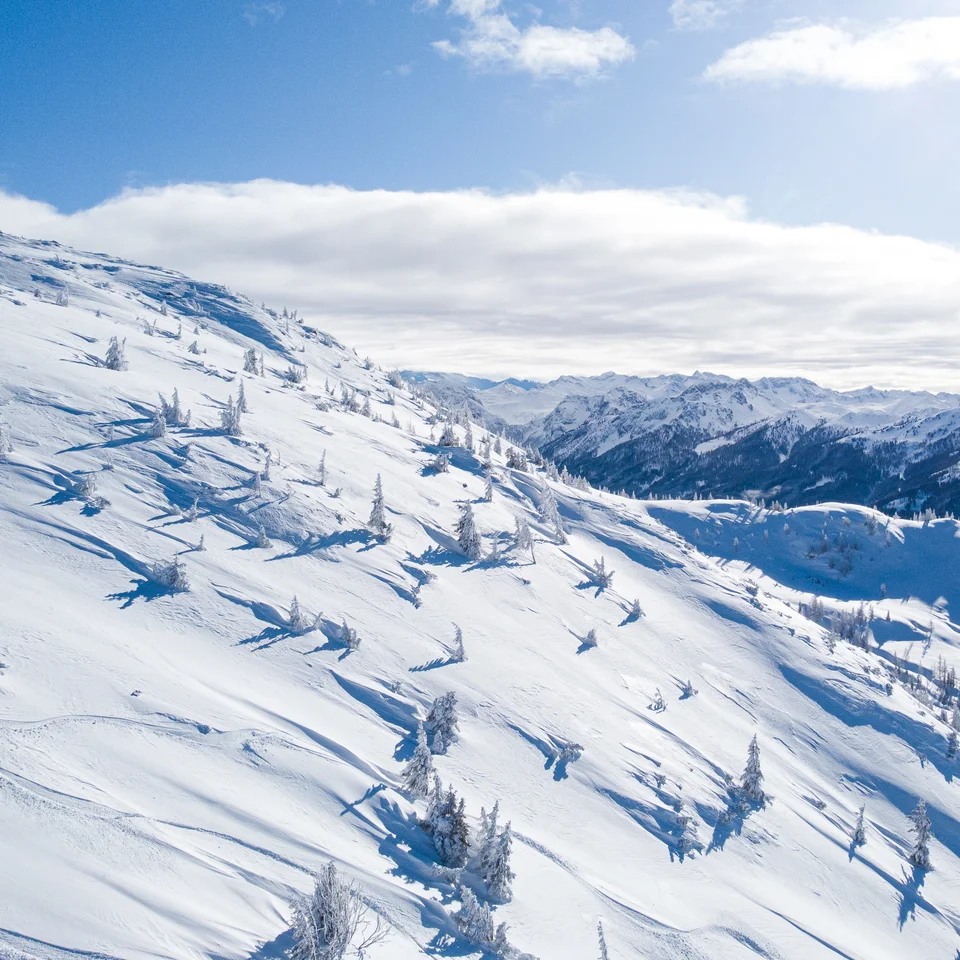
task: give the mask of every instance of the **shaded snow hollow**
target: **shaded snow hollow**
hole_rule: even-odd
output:
[[[953,960],[960,945],[960,793],[944,753],[949,727],[898,683],[885,691],[894,652],[930,673],[940,655],[957,666],[958,524],[891,521],[862,508],[832,505],[774,514],[737,502],[639,502],[550,483],[542,472],[516,473],[495,455],[493,503],[484,503],[480,459],[457,449],[448,474],[431,473],[430,410],[383,376],[308,324],[288,323],[223,289],[160,270],[0,235],[0,421],[10,428],[11,446],[0,473],[0,957],[269,958],[288,945],[289,900],[330,857],[361,884],[392,932],[369,960],[479,956],[456,932],[456,888],[437,875],[431,845],[415,821],[425,808],[401,793],[399,775],[432,699],[453,689],[460,703],[460,740],[435,765],[466,799],[472,825],[496,800],[515,830],[513,901],[495,908],[516,948],[547,960],[597,957],[596,922],[602,917],[611,958],[709,960]],[[831,654],[825,630],[796,611],[817,593],[831,612],[872,605],[871,653],[841,642]],[[729,778],[739,776],[756,733],[770,804],[724,824]],[[503,559],[470,563],[458,553],[453,532],[460,503],[472,502],[486,552],[500,533]],[[932,873],[910,869],[907,815],[922,796],[933,820]],[[151,436],[158,392],[177,390],[193,426]],[[381,545],[365,529],[375,477],[381,474],[393,540]],[[150,565],[177,556],[185,562],[190,591],[170,594],[149,579]],[[220,408],[243,381],[249,408],[240,438],[220,435]],[[570,543],[554,545],[536,510],[547,486],[557,497]],[[324,381],[369,392],[375,420],[328,401]],[[510,547],[515,516],[527,517],[536,538],[536,565]],[[701,849],[680,855],[680,804],[695,821]],[[126,338],[127,371],[101,366],[110,336]],[[286,626],[293,594],[318,629],[296,636]],[[599,557],[616,573],[608,590],[589,586],[586,570]],[[851,850],[850,834],[860,804],[866,804],[867,846]],[[244,350],[264,350],[265,377],[241,373]],[[109,504],[99,511],[76,492],[89,475]],[[463,628],[467,662],[449,662],[455,622]],[[281,377],[292,359],[310,371],[302,390]],[[583,746],[581,759],[562,765],[556,754],[569,741]],[[353,653],[339,641],[344,619],[363,641]],[[852,569],[841,577],[836,564],[855,536]],[[319,485],[317,464],[326,450],[327,484]],[[810,550],[825,534],[833,545],[823,554]],[[271,451],[270,477],[253,489]],[[254,546],[261,526],[273,545]],[[644,616],[627,616],[636,597]],[[667,709],[650,709],[659,690]]]

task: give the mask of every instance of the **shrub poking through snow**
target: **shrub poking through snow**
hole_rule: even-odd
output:
[[[297,897],[293,904],[293,946],[291,950],[291,960],[342,960],[350,950],[360,956],[374,944],[384,939],[386,931],[378,916],[371,924],[368,909],[358,888],[342,878],[334,862],[330,861],[315,875],[313,894]]]
[[[151,579],[159,585],[173,592],[184,592],[189,590],[189,583],[186,573],[186,564],[176,557],[169,562],[155,564],[151,570]]]

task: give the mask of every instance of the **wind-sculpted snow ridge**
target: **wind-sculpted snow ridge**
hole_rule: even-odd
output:
[[[611,958],[715,960],[954,960],[960,943],[960,804],[951,749],[959,629],[953,620],[960,544],[956,522],[913,523],[838,504],[776,513],[735,501],[636,501],[562,484],[476,423],[452,422],[414,390],[286,310],[258,308],[225,290],[155,269],[0,235],[0,956],[39,958],[278,958],[294,946],[292,902],[332,860],[388,934],[365,952],[369,960],[486,956],[596,958],[598,920]],[[432,768],[455,794],[452,808],[415,775]],[[934,839],[918,841],[923,814],[907,819],[922,799]],[[476,943],[503,922],[507,941]],[[754,736],[760,760],[741,781]],[[864,844],[853,842],[859,809],[864,806]]]

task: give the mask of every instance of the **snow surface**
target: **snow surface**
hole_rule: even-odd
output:
[[[223,290],[162,270],[0,235],[0,419],[13,433],[0,478],[0,956],[57,958],[270,958],[288,947],[289,900],[330,857],[359,882],[392,933],[369,960],[480,956],[456,934],[456,889],[437,874],[429,840],[415,822],[424,809],[401,792],[399,774],[432,699],[454,689],[461,705],[460,740],[436,766],[466,799],[472,822],[496,801],[516,832],[514,900],[495,909],[516,948],[547,960],[597,957],[596,922],[602,917],[611,957],[653,960],[953,960],[960,946],[960,796],[944,751],[948,726],[898,684],[885,692],[891,650],[929,670],[940,654],[958,667],[958,524],[891,521],[862,508],[832,505],[773,514],[739,502],[641,502],[574,489],[496,463],[493,503],[480,503],[484,482],[479,458],[456,449],[449,474],[431,473],[430,408],[388,386],[384,374],[306,324],[285,321]],[[841,642],[831,654],[826,631],[796,610],[816,593],[833,609],[874,606],[871,653]],[[724,825],[729,778],[740,775],[752,735],[758,736],[770,805]],[[504,561],[467,563],[452,534],[460,502],[472,502],[487,549],[501,532]],[[907,815],[922,796],[933,820],[932,873],[910,869]],[[177,388],[194,425],[150,436],[157,395]],[[824,527],[860,542],[848,576],[830,567],[838,552],[809,556]],[[375,477],[381,474],[393,539],[381,545],[365,528]],[[219,411],[242,380],[250,408],[240,438],[219,433]],[[547,485],[556,494],[570,541],[551,544],[535,509]],[[192,589],[171,595],[149,579],[150,563],[183,558]],[[369,390],[377,422],[329,401],[323,382]],[[526,516],[536,532],[536,564],[508,549],[515,516]],[[681,799],[696,821],[703,848],[680,856],[677,808]],[[313,633],[291,635],[286,619],[293,594],[319,624]],[[100,365],[110,336],[125,337],[129,370],[114,373]],[[98,511],[74,493],[79,479],[92,474],[109,505]],[[610,589],[590,587],[586,568],[601,556],[615,573]],[[266,377],[240,373],[245,348],[264,350]],[[866,804],[868,844],[851,850],[850,833],[860,804]],[[463,627],[468,661],[448,662],[454,622]],[[338,640],[344,618],[363,640],[352,654]],[[292,361],[310,370],[301,390],[281,376]],[[582,758],[564,766],[555,755],[569,741],[583,745]],[[270,449],[273,463],[258,498],[252,484]],[[171,515],[198,499],[198,518]],[[262,524],[274,546],[252,545]],[[600,645],[581,649],[591,627]],[[649,709],[659,689],[667,710]],[[316,480],[326,450],[327,483]],[[636,596],[645,614],[627,616]]]

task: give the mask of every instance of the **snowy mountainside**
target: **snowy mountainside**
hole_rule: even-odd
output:
[[[641,378],[608,374],[598,377],[565,377],[524,391],[502,384],[486,389],[458,388],[474,410],[478,406],[511,425],[510,434],[596,484],[641,496],[744,495],[777,499],[792,506],[831,500],[860,503],[906,514],[930,508],[940,513],[960,511],[960,396],[869,388],[844,392],[827,389],[801,378],[764,378],[753,382],[711,374]]]
[[[459,740],[433,763],[464,800],[472,829],[496,801],[513,830],[513,898],[492,911],[508,926],[512,952],[552,960],[596,957],[598,919],[614,959],[953,960],[960,945],[960,800],[946,748],[951,728],[909,680],[893,678],[889,650],[901,650],[915,670],[960,660],[952,617],[959,543],[954,521],[922,525],[840,505],[773,514],[738,502],[641,502],[566,486],[541,471],[506,468],[507,445],[492,454],[493,501],[484,502],[485,470],[456,424],[456,446],[438,448],[432,408],[327,334],[175,273],[0,235],[0,584],[0,955],[35,958],[278,958],[290,945],[290,900],[329,859],[359,883],[391,934],[367,953],[369,960],[481,956],[454,922],[463,894],[417,821],[426,805],[405,792],[400,775],[431,702],[453,690],[460,706]],[[817,593],[833,614],[868,601],[874,612],[866,647],[831,640],[827,626],[797,611]],[[932,872],[912,868],[908,815],[923,798],[933,821]],[[754,734],[760,744],[766,806],[738,806],[736,785]],[[463,504],[473,507],[484,558],[465,558],[453,531]],[[366,525],[378,474],[393,535],[381,543]],[[239,437],[224,432],[222,418],[242,383],[248,407]],[[171,591],[156,567],[182,561],[190,589]],[[513,543],[517,516],[531,524],[536,563]],[[158,425],[175,388],[191,423]],[[125,341],[125,371],[103,365],[112,336]],[[864,803],[868,842],[852,848],[850,831]],[[542,518],[555,497],[567,542]],[[463,629],[467,660],[451,658],[455,622]],[[615,575],[604,589],[591,566],[600,558]],[[290,622],[294,594],[306,615],[301,629]],[[451,457],[448,473],[430,468],[443,451]],[[460,879],[484,896],[472,866]],[[355,650],[345,644],[344,623],[361,639]],[[264,372],[243,372],[251,349]]]

